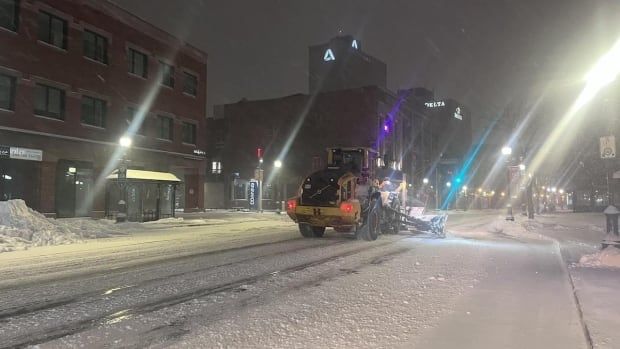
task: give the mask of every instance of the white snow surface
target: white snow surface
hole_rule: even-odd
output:
[[[114,225],[112,221],[104,220],[80,219],[73,219],[59,220],[47,218],[40,213],[28,207],[22,199],[0,201],[0,252],[6,252],[25,249],[34,246],[57,245],[75,243],[87,238],[101,238],[121,233]]]
[[[620,268],[620,248],[616,248],[612,246],[610,246],[597,253],[582,256],[579,263],[579,266],[588,267],[605,267]]]

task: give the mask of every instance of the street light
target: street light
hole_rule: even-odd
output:
[[[277,168],[281,168],[282,166],[282,161],[278,160],[275,160],[274,163],[274,167]]]
[[[124,136],[120,138],[119,142],[120,146],[124,148],[128,148],[131,147],[132,143],[132,139],[126,136]]]
[[[429,183],[429,179],[427,178],[423,178],[423,184],[428,184]]]
[[[504,146],[501,150],[502,154],[505,155],[511,155],[512,153],[512,148],[508,146]]]
[[[519,167],[519,168],[521,171],[525,171],[526,167],[524,164],[520,164]]]
[[[451,182],[447,182],[446,185],[447,187],[451,187],[452,183],[451,185]]]

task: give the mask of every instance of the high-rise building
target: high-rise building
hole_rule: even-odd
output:
[[[385,88],[387,83],[387,67],[385,63],[363,51],[362,42],[349,35],[332,38],[329,42],[309,47],[309,89],[310,93],[349,89],[370,86]]]

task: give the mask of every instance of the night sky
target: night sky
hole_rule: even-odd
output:
[[[544,88],[560,89],[578,84],[589,67],[620,36],[620,4],[616,1],[578,0],[491,0],[487,1],[439,0],[418,1],[408,0],[267,0],[253,1],[229,0],[225,1],[199,0],[115,0],[123,7],[152,23],[180,37],[208,53],[208,116],[212,115],[212,105],[237,101],[244,97],[250,99],[272,98],[307,91],[307,57],[309,45],[325,42],[339,33],[351,34],[362,41],[364,51],[386,62],[388,66],[388,87],[392,89],[422,86],[435,90],[437,97],[453,97],[471,108],[478,127],[502,111],[509,102],[525,94],[534,95]]]

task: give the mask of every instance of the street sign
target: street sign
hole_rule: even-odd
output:
[[[123,180],[126,179],[127,171],[127,166],[124,164],[120,164],[118,170],[118,174],[117,172],[118,178],[119,180]]]
[[[616,151],[615,136],[603,136],[605,137],[600,137],[600,154],[601,158],[606,159],[615,158],[616,156]]]
[[[249,195],[248,199],[249,203],[249,209],[252,210],[259,210],[259,182],[256,180],[250,180],[249,185]]]
[[[254,174],[254,179],[258,180],[259,181],[264,181],[264,170],[262,169],[260,169],[256,168]]]

